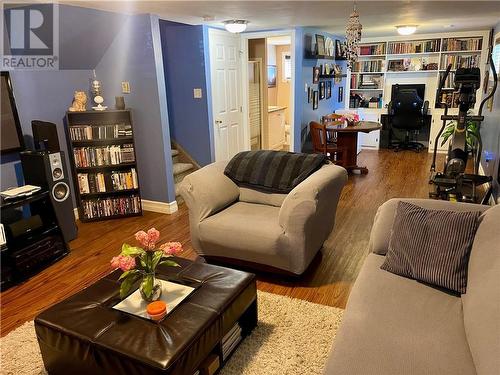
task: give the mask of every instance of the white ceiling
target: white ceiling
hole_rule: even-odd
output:
[[[151,13],[159,15],[163,19],[190,24],[205,24],[222,27],[222,21],[229,19],[244,19],[249,21],[248,31],[306,26],[317,27],[329,32],[340,35],[344,34],[346,19],[352,11],[353,1],[140,1],[73,1],[61,0],[58,2],[93,8],[134,14],[141,13]],[[402,24],[419,24],[417,33],[451,32],[461,30],[477,30],[489,28],[500,22],[500,1],[376,1],[358,1],[357,4],[363,29],[363,37],[391,36],[396,34],[395,26]],[[203,21],[206,16],[210,17],[210,21]]]

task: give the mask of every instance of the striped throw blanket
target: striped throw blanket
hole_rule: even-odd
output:
[[[288,193],[310,175],[317,170],[325,163],[326,159],[325,155],[319,154],[310,154],[263,150],[261,151],[250,151],[240,152],[231,159],[224,171],[225,175],[232,179],[237,185],[275,193]]]

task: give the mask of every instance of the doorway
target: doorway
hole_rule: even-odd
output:
[[[244,55],[243,68],[243,104],[244,120],[248,125],[245,142],[250,150],[276,150],[293,151],[294,107],[294,70],[295,62],[293,53],[294,49],[293,31],[282,31],[280,32],[261,32],[242,34],[242,43]]]

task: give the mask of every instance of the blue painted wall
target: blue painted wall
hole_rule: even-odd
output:
[[[313,110],[312,103],[308,103],[307,93],[304,88],[306,84],[314,90],[319,90],[319,84],[312,84],[313,74],[313,67],[326,64],[338,64],[342,67],[344,74],[346,71],[346,61],[325,60],[321,59],[316,60],[310,59],[306,59],[304,55],[305,45],[305,41],[308,36],[314,38],[314,34],[320,34],[329,37],[333,40],[344,38],[330,34],[318,29],[310,28],[305,28],[301,30],[301,51],[300,72],[300,81],[296,85],[299,89],[297,94],[301,95],[297,98],[296,96],[296,103],[300,103],[302,106],[300,117],[301,129],[300,141],[301,140],[302,151],[309,151],[311,148],[309,132],[308,126],[310,121],[320,121],[321,117],[334,111],[345,107],[345,102],[338,103],[338,90],[339,86],[344,86],[344,102],[346,99],[346,93],[345,89],[346,79],[344,78],[340,84],[336,83],[332,80],[332,98],[320,100],[317,110]],[[323,79],[319,81],[327,81],[329,80]]]
[[[181,146],[192,157],[202,166],[212,163],[211,140],[209,129],[210,125],[208,116],[207,87],[205,74],[203,26],[195,26],[160,20],[160,28],[165,78],[169,111],[169,122],[171,138]],[[193,98],[193,88],[202,88],[202,99]]]
[[[121,14],[71,6],[61,5],[59,9],[60,15],[60,71],[15,71],[11,73],[16,100],[24,134],[30,139],[31,133],[31,120],[36,119],[50,121],[57,124],[61,148],[66,151],[66,142],[63,122],[64,114],[71,103],[74,90],[88,90],[92,69],[96,69],[99,77],[103,82],[104,97],[108,106],[114,107],[114,96],[121,95],[121,80],[128,80],[131,84],[132,93],[125,97],[127,106],[132,108],[136,130],[135,134],[142,193],[144,199],[166,202],[175,200],[170,151],[170,139],[159,30],[157,18],[149,15],[129,16]],[[19,168],[18,154],[1,157],[1,189],[22,184],[22,180],[16,172]]]
[[[160,104],[166,108],[166,99],[163,92],[162,98],[158,88],[159,80],[164,82],[163,73],[160,78],[156,69],[155,54],[155,46],[160,44],[159,31],[153,32],[152,25],[153,20],[150,15],[138,15],[129,17],[95,68],[98,79],[102,80],[105,104],[113,108],[115,96],[125,96],[126,106],[132,108],[135,133],[136,150],[142,197],[145,199],[164,202],[170,202],[175,200],[170,149],[170,139],[166,112],[162,113]],[[130,81],[131,94],[121,94],[121,81]],[[160,60],[160,67],[164,64]]]
[[[500,176],[498,175],[500,166],[500,84],[498,85],[494,99],[493,110],[490,112],[486,107],[482,110],[486,120],[481,124],[481,137],[483,144],[483,151],[481,163],[486,175],[490,175],[494,177],[493,188],[494,186],[494,196],[499,204],[500,202],[500,182],[498,179]],[[494,33],[494,40],[500,37],[500,23],[498,23],[495,28]],[[497,72],[500,80],[500,66],[496,66]],[[492,85],[491,73],[490,75],[490,85]]]

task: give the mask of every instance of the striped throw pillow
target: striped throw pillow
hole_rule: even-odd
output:
[[[380,268],[392,273],[444,288],[462,294],[466,292],[468,259],[478,224],[480,212],[458,212],[452,211],[430,210],[405,202],[399,202],[397,209],[386,259]]]

